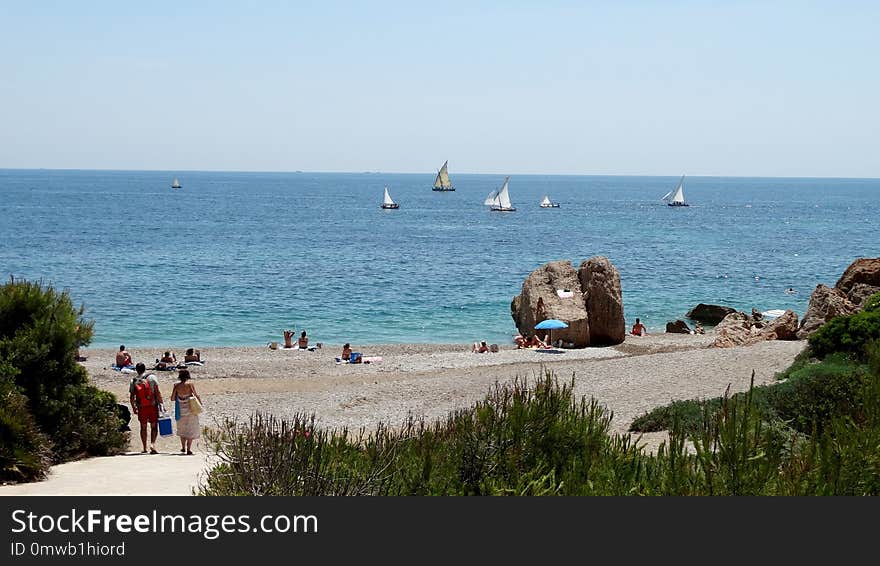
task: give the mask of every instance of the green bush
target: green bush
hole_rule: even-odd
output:
[[[880,339],[880,309],[875,308],[877,294],[869,299],[871,310],[866,309],[852,315],[836,317],[827,322],[808,338],[811,352],[820,359],[837,352],[849,352],[861,357],[865,356],[864,346],[869,342]]]
[[[814,426],[821,429],[835,416],[847,416],[858,419],[862,406],[860,392],[868,376],[866,366],[852,359],[847,354],[837,353],[818,363],[799,358],[789,369],[779,375],[781,382],[752,388],[749,393],[753,410],[767,423],[777,419],[787,422],[796,432],[809,433]],[[672,429],[675,419],[683,433],[690,437],[696,436],[704,422],[704,412],[714,415],[722,406],[722,397],[705,400],[693,400],[675,401],[668,405],[656,408],[634,420],[629,430],[635,432],[654,432]],[[746,394],[740,393],[732,397],[738,399]]]
[[[876,293],[870,297],[866,300],[863,306],[863,312],[873,312],[880,311],[880,293]]]
[[[51,442],[39,429],[28,408],[27,398],[18,391],[11,377],[15,372],[7,363],[0,367],[0,481],[31,481],[43,479],[47,473],[51,462]]]
[[[89,385],[86,370],[74,360],[78,348],[88,343],[92,334],[92,322],[83,320],[83,309],[74,307],[67,292],[57,292],[50,286],[14,279],[0,288],[0,363],[5,363],[14,370],[14,381],[17,388],[28,400],[28,407],[41,431],[51,439],[53,445],[52,460],[57,462],[87,454],[106,454],[123,449],[128,439],[119,430],[118,422],[115,418],[115,398]]]
[[[790,373],[787,381],[766,388],[769,406],[777,417],[787,422],[799,432],[810,434],[816,429],[820,431],[835,418],[846,417],[863,421],[864,403],[861,393],[867,384],[869,377],[867,366],[855,362],[841,354],[833,354],[820,363],[808,365]]]

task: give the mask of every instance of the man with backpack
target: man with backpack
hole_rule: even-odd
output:
[[[158,454],[155,445],[158,434],[158,424],[159,406],[163,401],[156,378],[153,374],[145,375],[146,368],[144,363],[137,363],[136,368],[137,374],[132,380],[130,386],[130,401],[134,412],[138,417],[140,424],[140,436],[143,447],[142,453],[147,453],[147,423],[150,423],[150,454]]]

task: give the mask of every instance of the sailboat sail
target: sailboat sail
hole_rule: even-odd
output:
[[[393,201],[389,193],[388,188],[386,185],[384,188],[384,197],[381,206],[382,209],[398,209],[399,205]]]
[[[684,174],[680,180],[671,198],[670,203],[673,204],[684,204],[685,202],[683,191],[683,186]]]
[[[180,188],[181,186],[178,179],[176,178],[174,178],[172,182],[172,188]]]
[[[448,159],[438,172],[433,185],[433,190],[437,190],[448,191],[455,190],[448,175]]]
[[[487,197],[484,201],[484,205],[489,206],[498,205],[497,199],[498,195],[498,190],[493,190]]]
[[[497,200],[498,205],[500,210],[508,210],[513,208],[509,196],[508,186],[509,182],[509,177],[506,177],[503,185],[498,195]]]
[[[543,199],[540,204],[540,206],[544,207],[548,207],[552,206],[552,202],[550,201],[549,196],[545,195]]]
[[[384,190],[384,197],[383,204],[386,205],[394,205],[395,203],[391,198],[388,189],[387,185]]]
[[[675,189],[671,190],[662,197],[661,200],[666,201],[671,197],[674,191],[674,190]]]

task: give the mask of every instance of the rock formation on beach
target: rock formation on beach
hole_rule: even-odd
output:
[[[717,325],[728,315],[737,311],[731,307],[701,303],[696,306],[687,312],[686,317],[692,320],[698,321],[704,324]]]
[[[758,313],[748,314],[741,312],[735,312],[728,315],[716,326],[715,331],[716,336],[713,345],[722,348],[747,345],[753,344],[767,340],[795,340],[798,327],[798,315],[791,310],[787,310],[784,314],[773,320],[766,320]]]
[[[827,321],[837,316],[849,315],[858,312],[866,299],[876,293],[880,292],[880,258],[862,258],[854,261],[845,271],[833,288],[820,284],[816,288],[811,295],[809,305],[797,334],[799,339],[807,338]]]
[[[685,322],[681,320],[675,320],[677,321],[666,322],[666,333],[673,333],[690,334],[691,330]]]
[[[622,296],[619,272],[607,258],[597,256],[583,262],[577,271],[571,262],[564,260],[547,263],[530,273],[523,284],[521,294],[513,298],[511,305],[511,314],[520,334],[535,334],[535,324],[547,319],[558,319],[567,323],[569,328],[553,330],[552,335],[554,342],[559,339],[578,348],[593,345],[611,345],[623,342],[625,333]]]
[[[590,338],[589,345],[611,345],[623,343],[626,331],[622,295],[622,290],[619,271],[606,257],[596,256],[583,262],[578,271],[578,275],[582,290],[586,309],[589,314]]]

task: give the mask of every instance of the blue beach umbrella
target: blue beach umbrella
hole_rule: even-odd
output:
[[[548,330],[548,341],[552,346],[552,342],[551,333],[552,329],[557,329],[568,328],[568,324],[560,320],[556,319],[549,319],[539,322],[535,327],[535,329],[538,330],[544,329]]]

